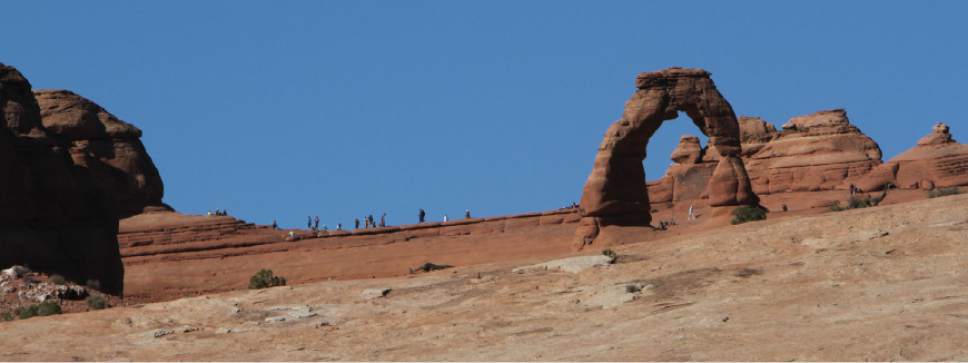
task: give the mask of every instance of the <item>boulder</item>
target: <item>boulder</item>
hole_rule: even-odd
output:
[[[13,67],[0,64],[0,105],[2,109],[0,127],[0,251],[0,266],[29,265],[33,270],[59,274],[73,281],[97,280],[105,292],[121,294],[123,286],[123,271],[116,237],[118,230],[118,215],[111,196],[101,189],[90,170],[76,166],[72,161],[65,145],[59,143],[43,126],[39,107],[26,78]]]
[[[163,184],[158,171],[140,140],[143,131],[134,126],[121,120],[94,102],[68,90],[39,90],[34,92],[40,109],[41,121],[48,134],[69,152],[73,164],[88,169],[93,176],[98,188],[112,196],[116,209],[122,217],[142,213],[146,208],[157,209],[168,208],[162,203]]]
[[[784,192],[829,190],[847,187],[845,180],[862,176],[881,164],[881,151],[876,143],[849,122],[846,111],[842,109],[833,109],[793,118],[783,125],[783,131],[775,136],[755,153],[746,157],[746,167],[754,191],[761,194]]]

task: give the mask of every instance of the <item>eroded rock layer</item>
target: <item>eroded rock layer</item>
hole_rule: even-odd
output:
[[[162,204],[163,184],[158,171],[140,140],[142,131],[136,127],[119,119],[95,103],[70,91],[62,90],[39,90],[34,93],[38,102],[43,125],[49,134],[68,149],[73,163],[89,170],[100,188],[112,196],[117,210],[123,217],[140,213],[147,208],[167,208]]]
[[[73,164],[65,147],[50,136],[41,121],[40,109],[31,90],[31,85],[16,68],[0,64],[0,105],[3,119],[0,125],[0,266],[27,265],[35,270],[55,272],[75,281],[97,280],[103,291],[118,293],[122,292],[123,270],[117,243],[118,218],[110,195],[101,190],[90,170]]]
[[[760,194],[785,192],[827,190],[845,187],[845,180],[867,174],[875,167],[881,164],[881,151],[877,144],[849,122],[846,112],[842,109],[835,109],[793,118],[783,126],[783,130],[757,151],[746,158],[746,165],[755,192]]]
[[[858,182],[857,186],[866,191],[873,191],[882,189],[890,184],[903,189],[932,189],[938,187],[951,187],[968,185],[968,145],[957,143],[950,133],[948,126],[942,123],[938,123],[933,127],[933,131],[918,141],[917,146],[908,150],[875,169]]]

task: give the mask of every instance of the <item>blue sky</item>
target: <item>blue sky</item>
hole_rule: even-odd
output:
[[[189,214],[224,207],[235,215],[254,222],[301,226],[307,215],[320,215],[323,224],[352,223],[353,217],[387,212],[391,224],[413,222],[421,206],[436,220],[444,213],[456,218],[468,207],[479,216],[552,209],[578,200],[604,130],[620,115],[637,73],[676,65],[706,68],[739,115],[758,115],[778,125],[793,116],[836,107],[846,108],[852,122],[878,141],[888,158],[908,148],[937,121],[947,121],[958,139],[968,138],[963,106],[968,104],[967,2],[814,1],[810,2],[492,1],[24,1],[4,4],[0,61],[18,67],[37,88],[67,88],[82,94],[144,130],[144,140],[166,183],[166,202]],[[679,135],[699,131],[685,118],[665,124],[649,144],[648,179],[661,177]]]

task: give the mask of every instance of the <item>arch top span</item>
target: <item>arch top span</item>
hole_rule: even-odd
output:
[[[684,112],[709,139],[709,151],[717,154],[720,160],[707,187],[710,206],[757,204],[758,199],[751,189],[750,182],[740,155],[740,138],[739,125],[732,107],[719,92],[707,71],[702,69],[673,67],[659,71],[639,73],[635,81],[636,91],[626,103],[621,118],[609,127],[598,149],[593,168],[584,187],[581,202],[583,220],[579,227],[578,236],[582,245],[591,243],[597,235],[598,228],[605,225],[648,226],[651,222],[651,217],[643,161],[646,157],[646,147],[650,138],[664,121],[676,118],[679,112]]]

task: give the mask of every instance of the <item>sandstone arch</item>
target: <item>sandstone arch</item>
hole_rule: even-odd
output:
[[[710,206],[753,205],[759,201],[751,188],[750,181],[740,156],[740,129],[734,111],[716,88],[706,70],[673,67],[661,71],[642,73],[637,76],[636,83],[637,90],[626,103],[622,118],[609,127],[598,150],[592,171],[585,184],[581,201],[582,220],[577,231],[578,248],[591,243],[598,234],[600,227],[609,225],[648,226],[651,222],[650,207],[642,161],[646,159],[646,146],[650,138],[664,121],[676,118],[679,111],[685,112],[709,139],[709,157],[720,160],[706,189]]]

